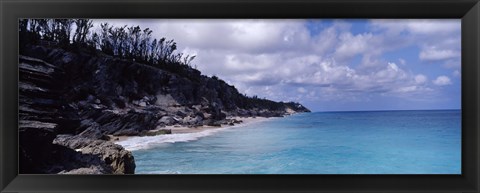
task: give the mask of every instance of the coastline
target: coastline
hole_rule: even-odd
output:
[[[151,54],[162,58],[145,60],[148,56],[126,49],[120,54],[114,54],[109,46],[100,49],[85,42],[68,43],[51,37],[63,37],[70,29],[52,33],[45,25],[35,30],[24,28],[30,24],[36,26],[38,22],[53,23],[60,22],[53,19],[21,20],[22,26],[20,36],[19,65],[19,95],[22,99],[19,103],[19,169],[20,173],[30,174],[71,173],[110,174],[114,173],[133,174],[135,170],[135,161],[129,149],[149,147],[161,143],[171,143],[194,140],[225,129],[246,124],[252,120],[267,120],[259,117],[276,117],[298,112],[311,112],[306,107],[297,102],[278,102],[241,93],[234,86],[215,76],[207,76],[181,59],[166,60],[163,53]],[[61,20],[61,22],[72,23],[80,21],[89,23],[89,19],[75,20]],[[228,115],[259,118],[226,119]],[[180,56],[172,49],[169,57]],[[84,40],[92,37],[87,37],[89,29],[85,29]],[[170,47],[174,45],[173,40],[169,40]],[[114,37],[104,36],[105,40]]]
[[[251,124],[265,121],[272,120],[280,117],[240,117],[237,116],[233,117],[228,117],[226,118],[239,121],[241,122],[236,124],[232,125],[225,124],[220,126],[209,126],[205,125],[196,127],[191,127],[180,125],[174,125],[162,127],[157,128],[147,132],[151,133],[155,133],[164,130],[171,131],[171,133],[167,134],[143,135],[145,136],[118,136],[108,135],[110,139],[108,140],[116,144],[118,144],[127,140],[135,138],[143,138],[159,136],[165,136],[179,134],[188,134],[204,132],[213,131],[235,127],[239,127]]]

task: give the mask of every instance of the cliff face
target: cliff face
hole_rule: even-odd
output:
[[[74,136],[81,124],[78,114],[63,97],[66,89],[65,79],[67,74],[62,69],[38,59],[24,56],[20,56],[19,61],[20,80],[19,85],[19,136],[20,144],[19,148],[20,173],[59,173],[82,174],[130,174],[134,173],[135,165],[133,156],[120,146],[107,141],[90,138],[81,138],[86,131]],[[67,133],[71,136],[58,137],[62,133]]]
[[[108,141],[108,135],[141,135],[148,131],[167,125],[181,124],[190,126],[232,124],[234,120],[227,119],[227,116],[262,116],[266,117],[281,116],[297,112],[310,112],[299,103],[279,103],[263,99],[249,98],[239,93],[236,88],[216,78],[211,78],[201,75],[200,72],[187,66],[175,67],[165,64],[164,68],[157,68],[132,61],[122,60],[93,51],[67,51],[56,48],[41,46],[27,46],[21,50],[20,63],[20,140],[22,173],[133,173],[135,167],[132,154]],[[54,170],[50,166],[59,164],[49,158],[45,152],[56,152],[68,162],[79,163],[66,168],[58,167]],[[97,163],[93,168],[89,166],[85,160]]]

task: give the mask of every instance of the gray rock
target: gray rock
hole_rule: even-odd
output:
[[[105,135],[101,132],[100,126],[96,123],[94,123],[86,129],[77,136],[91,139],[109,140],[109,137]]]
[[[188,116],[183,119],[183,123],[187,125],[197,125],[201,123],[202,123],[203,119],[201,116],[197,116],[193,117]]]
[[[210,119],[212,116],[212,114],[207,113],[203,113],[204,120],[205,119]]]
[[[176,115],[182,117],[186,117],[187,116],[186,112],[180,111],[178,111],[177,110]]]
[[[79,168],[68,171],[65,171],[65,170],[58,173],[59,174],[93,174],[107,174],[107,173],[104,168],[97,166],[93,165],[87,168]]]
[[[92,102],[95,101],[95,97],[91,95],[88,95],[87,100],[88,102]]]
[[[171,125],[175,123],[176,122],[172,117],[168,116],[164,116],[157,122],[160,124]]]
[[[98,157],[102,160],[104,164],[111,167],[112,173],[117,174],[133,174],[135,170],[135,164],[133,155],[128,151],[121,146],[108,141],[98,140],[94,140],[82,137],[76,136],[60,135],[56,137],[53,143],[59,145],[65,146],[75,150],[83,154],[87,154],[94,155]]]

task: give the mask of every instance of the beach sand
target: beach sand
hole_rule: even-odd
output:
[[[154,130],[148,131],[151,132],[156,132],[160,130],[171,130],[171,134],[172,134],[195,133],[209,130],[223,128],[232,127],[234,127],[230,125],[214,126],[208,126],[190,127],[179,125],[171,125],[173,126],[159,127]],[[265,121],[274,118],[258,117],[227,117],[227,119],[234,119],[243,122],[235,124],[234,126],[249,124],[257,122]],[[132,137],[139,137],[137,136],[117,136],[109,135],[110,139],[110,141],[115,142],[120,142]],[[167,135],[169,134],[164,134]]]

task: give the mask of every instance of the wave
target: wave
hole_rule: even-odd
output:
[[[233,128],[244,127],[259,122],[253,122],[251,123],[245,123],[233,126],[222,127],[218,128],[210,129],[198,132],[190,133],[167,134],[163,135],[149,136],[143,136],[141,137],[137,136],[128,138],[122,141],[114,142],[117,144],[123,146],[126,150],[133,151],[139,150],[148,149],[161,146],[163,144],[168,143],[185,142],[197,140],[203,137],[209,136],[214,134],[218,132]]]
[[[185,142],[197,140],[197,139],[208,136],[225,129],[230,127],[224,127],[226,128],[211,129],[199,132],[191,133],[169,134],[152,136],[134,137],[128,138],[122,141],[117,142],[115,143],[122,146],[127,150],[132,151],[144,149],[149,149],[160,145],[161,144],[168,143]]]
[[[155,171],[141,172],[135,174],[183,174],[179,171],[165,170],[153,170]]]

